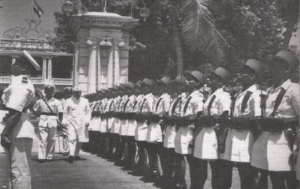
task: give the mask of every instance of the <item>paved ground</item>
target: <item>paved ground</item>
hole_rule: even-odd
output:
[[[76,161],[72,164],[70,164],[66,161],[66,157],[59,154],[55,154],[55,159],[53,162],[39,163],[36,161],[37,157],[37,141],[35,138],[33,149],[31,165],[32,181],[33,189],[152,189],[157,188],[151,183],[145,183],[140,180],[142,176],[132,176],[130,171],[123,171],[121,167],[114,166],[112,162],[106,160],[85,152],[81,152],[81,157],[86,160]],[[0,188],[6,188],[7,184],[2,175],[4,175],[4,170],[5,154],[3,153],[3,149],[0,149]],[[210,179],[207,179],[206,188],[209,189]],[[189,186],[188,171],[186,176]],[[238,186],[233,188],[239,188]]]
[[[112,162],[106,160],[85,152],[81,152],[81,157],[86,160],[76,161],[72,164],[70,164],[66,161],[66,157],[56,153],[54,162],[40,163],[36,162],[37,156],[37,140],[35,138],[32,153],[31,169],[32,177],[32,188],[35,189],[152,189],[157,188],[151,183],[145,183],[140,180],[142,176],[132,176],[130,171],[123,171],[121,167],[114,166]],[[5,181],[4,176],[6,163],[5,159],[5,155],[2,148],[0,146],[0,188],[7,188],[7,181]],[[233,178],[233,189],[239,189],[239,178],[236,169],[234,169]],[[205,189],[210,189],[210,170],[209,172],[209,177],[206,183]],[[189,176],[187,170],[186,179],[189,186]],[[2,129],[0,126],[0,133]]]

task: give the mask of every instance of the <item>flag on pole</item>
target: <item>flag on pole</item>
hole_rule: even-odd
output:
[[[43,9],[42,9],[38,3],[37,4],[36,0],[33,0],[33,10],[39,17],[40,18],[44,13]]]

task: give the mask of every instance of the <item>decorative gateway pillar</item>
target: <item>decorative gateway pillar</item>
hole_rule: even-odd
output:
[[[96,58],[97,53],[96,49],[97,47],[97,43],[95,42],[90,41],[92,40],[87,40],[86,43],[88,46],[89,57],[88,74],[88,85],[87,90],[88,88],[88,93],[91,93],[96,92],[96,70]]]
[[[121,83],[126,83],[128,79],[129,42],[129,31],[137,25],[139,19],[134,19],[130,17],[121,16],[114,13],[110,13],[90,12],[85,14],[72,16],[71,24],[77,35],[78,40],[75,46],[75,52],[78,52],[77,62],[75,70],[78,70],[74,74],[74,85],[80,87],[83,91],[84,94],[93,93],[101,89],[119,85]]]

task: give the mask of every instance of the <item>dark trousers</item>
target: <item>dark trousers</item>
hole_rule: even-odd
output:
[[[182,161],[182,160],[181,156],[175,153],[175,149],[173,148],[164,148],[164,154],[163,159],[164,157],[165,166],[162,166],[163,171],[163,175],[165,178],[166,182],[171,183],[171,182],[176,183],[184,184],[185,182],[185,178],[184,180],[185,175],[185,161]],[[176,156],[179,156],[177,159]],[[180,165],[183,163],[184,165]]]
[[[111,152],[110,152],[115,160],[117,160],[119,154],[120,146],[120,138],[119,134],[111,133],[111,147],[110,145]]]
[[[148,156],[149,160],[148,169],[148,176],[159,176],[158,159],[159,157],[160,159],[163,155],[163,151],[162,144],[161,142],[159,143],[148,143],[147,148]]]
[[[125,162],[125,166],[129,168],[133,168],[136,162],[135,163],[136,154],[136,150],[137,152],[136,147],[135,140],[134,136],[126,136],[126,141],[128,150],[127,151],[127,161]]]
[[[109,133],[100,133],[98,139],[98,151],[97,155],[101,157],[106,158],[108,156],[109,152]]]
[[[193,189],[203,189],[204,187],[205,182],[207,178],[207,166],[209,162],[211,169],[212,176],[211,181],[211,183],[212,189],[224,189],[224,187],[222,186],[220,186],[220,175],[222,174],[221,171],[226,163],[224,160],[215,160],[211,161],[194,158],[194,166],[192,166],[196,169],[195,171],[195,175],[196,179],[195,180]],[[231,183],[228,183],[226,184],[231,186]]]
[[[269,173],[272,184],[272,188],[275,189],[295,189],[297,188],[297,184],[296,175],[295,171],[285,171],[279,172],[281,171],[276,172],[274,171],[270,171]]]
[[[126,141],[127,143],[126,138],[126,136],[120,136],[119,150],[117,152],[117,158],[116,160],[120,162],[124,160],[125,160],[125,155]]]
[[[232,180],[232,173],[233,167],[235,164],[237,168],[239,173],[240,179],[240,184],[241,184],[240,188],[243,189],[253,189],[255,182],[254,177],[255,179],[255,173],[254,168],[249,164],[251,163],[244,163],[236,162],[236,163],[229,161],[223,160],[219,160],[220,162],[221,167],[220,168],[221,173],[220,176],[220,185],[222,188],[223,189],[229,189],[231,188]]]
[[[146,171],[147,159],[147,153],[148,143],[145,141],[136,141],[138,153],[137,170],[140,171],[144,172]]]
[[[93,134],[91,141],[90,152],[94,154],[97,154],[98,152],[98,148],[100,144],[99,145],[100,139],[100,132],[98,131],[94,131]]]
[[[255,178],[256,186],[253,188],[258,189],[263,189],[268,188],[268,176],[269,174],[272,185],[272,189],[296,189],[298,184],[296,179],[296,175],[295,171],[269,171],[258,169],[256,169],[256,174]]]
[[[175,185],[178,184],[186,184],[185,177],[186,168],[186,164],[184,158],[185,156],[189,165],[190,171],[191,189],[194,188],[197,177],[196,179],[196,175],[195,172],[196,170],[194,166],[193,167],[194,163],[193,156],[191,155],[186,155],[175,153],[175,173],[174,178],[176,178],[176,182]]]

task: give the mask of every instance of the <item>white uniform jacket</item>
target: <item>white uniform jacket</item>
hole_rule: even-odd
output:
[[[145,95],[141,94],[139,95],[135,98],[135,102],[133,104],[132,109],[131,107],[132,113],[138,114],[136,113],[139,113],[141,103],[142,103],[144,96]],[[128,132],[127,136],[131,136],[135,137],[137,127],[137,123],[136,119],[130,119],[128,125]]]
[[[108,131],[108,121],[105,117],[104,119],[100,118],[101,122],[100,120],[100,132],[103,133],[107,133]],[[108,100],[109,99],[105,98],[101,100],[101,105],[99,107],[98,111],[101,113],[106,113],[106,108],[108,104]]]
[[[139,107],[139,113],[141,114],[145,114],[150,113],[154,104],[155,98],[152,93],[148,93],[150,94],[145,95]],[[146,141],[147,139],[147,130],[148,126],[146,121],[142,121],[144,122],[137,122],[136,134],[135,135],[135,140],[140,141]]]
[[[216,134],[213,128],[211,127],[203,127],[200,132],[197,136],[195,142],[194,153],[194,157],[202,159],[206,159],[208,160],[219,159],[218,151],[218,147]],[[204,111],[203,109],[204,116],[212,116],[216,115],[218,116],[222,115],[224,111],[230,111],[231,100],[230,95],[229,93],[224,91],[223,88],[219,88],[221,89],[217,89],[214,93],[209,96],[204,104]],[[209,111],[209,108],[209,104],[211,104],[211,107]]]
[[[229,161],[240,162],[250,162],[250,158],[254,141],[253,142],[253,137],[252,132],[248,129],[230,129],[226,139],[225,151],[224,154],[221,154],[221,158]],[[260,95],[262,91],[258,89],[257,85],[253,85],[244,91],[239,93],[238,94],[235,100],[234,107],[232,114],[233,118],[236,117],[245,117],[250,120],[254,120],[254,118],[261,115],[261,109],[260,107],[261,103],[261,99]],[[245,97],[247,93],[251,94],[243,111],[242,109],[242,104]],[[254,127],[256,125],[251,125]]]
[[[174,124],[172,125],[166,125],[166,127],[164,133],[165,137],[164,138],[164,147],[169,148],[175,148],[175,143],[176,129],[176,125]],[[175,98],[172,101],[168,112],[168,116],[170,116],[179,117],[180,115],[181,106],[182,102],[186,97],[186,93],[182,93]]]
[[[171,98],[169,94],[165,93],[164,93],[157,99],[153,107],[152,112],[153,114],[161,116],[165,115],[168,111],[170,106]],[[163,139],[163,135],[160,123],[159,122],[157,123],[151,123],[148,128],[147,135],[147,142],[151,143],[162,142]]]
[[[23,75],[13,77],[12,82],[3,92],[2,97],[3,104],[5,104],[7,108],[9,108],[17,111],[22,113],[21,117],[16,125],[13,129],[10,135],[10,137],[15,138],[34,138],[35,136],[34,128],[30,121],[29,117],[25,111],[23,110],[28,106],[29,106],[35,97],[34,91],[34,87],[32,83],[28,77]]]
[[[117,134],[119,133],[120,125],[120,120],[119,118],[115,118],[114,116],[113,121],[112,127],[111,129],[111,133]],[[115,98],[114,101],[113,112],[118,112],[118,107],[119,109],[120,101],[123,99],[119,96]]]
[[[179,127],[178,131],[176,132],[175,141],[175,152],[181,154],[192,154],[193,150],[191,143],[193,139],[193,131],[191,127],[190,129],[190,126],[194,126],[192,123],[191,125],[184,127]],[[203,95],[199,90],[195,90],[197,91],[192,92],[182,104],[181,107],[181,111],[180,116],[183,117],[196,115],[199,113],[198,112],[202,111],[203,104],[202,99],[203,101]]]
[[[81,97],[78,99],[72,96],[71,98],[67,99],[65,108],[64,109],[64,113],[65,117],[63,119],[63,123],[67,125],[68,128],[73,127],[72,129],[68,129],[68,131],[73,130],[75,129],[75,133],[73,132],[69,132],[69,140],[74,140],[78,137],[79,142],[87,142],[89,141],[88,132],[88,127],[85,126],[90,122],[91,116],[91,109],[90,109],[88,100],[85,98]]]
[[[105,108],[105,112],[112,112],[114,109],[114,98],[110,98],[107,103],[107,106]],[[107,124],[108,124],[107,126],[108,132],[111,132],[112,125],[114,124],[114,118],[112,117],[108,117],[107,120]]]
[[[120,124],[119,135],[122,136],[126,136],[128,131],[128,120],[126,119],[120,119]],[[128,100],[128,95],[124,95],[123,97],[122,95],[122,100],[120,105],[119,110],[121,113],[125,113],[125,111],[126,107],[130,100],[129,98]]]
[[[124,112],[127,113],[135,113],[134,111],[137,106],[137,100],[135,95],[131,95],[127,100],[128,100],[127,104],[124,108]],[[134,119],[127,119],[127,131],[126,136],[134,136],[136,127],[136,123]]]
[[[41,127],[56,128],[58,125],[58,113],[63,113],[63,110],[62,105],[60,101],[52,97],[49,101],[46,97],[44,100],[42,99],[37,100],[33,108],[33,109],[35,112],[44,113],[50,113],[57,114],[55,115],[40,115],[39,119],[39,123],[38,126]],[[50,110],[46,104],[47,103],[51,109]],[[51,113],[51,110],[53,111]]]
[[[94,116],[96,117],[92,117],[90,123],[89,130],[94,131],[100,131],[101,118],[98,116]],[[101,100],[97,101],[94,101],[92,106],[91,107],[92,112],[99,112],[99,108],[101,104]]]
[[[291,152],[286,136],[283,132],[279,132],[263,131],[254,144],[253,148],[252,153],[251,165],[258,168],[271,171],[291,171],[293,166],[289,164],[289,159]],[[268,90],[268,95],[266,101],[266,108],[264,113],[264,117],[286,118],[289,119],[299,119],[299,108],[300,104],[299,85],[295,83],[292,83],[290,79],[289,79],[280,86],[274,89],[273,87]],[[282,87],[286,91],[280,104],[274,114],[275,116],[272,115],[276,98],[280,92]]]

